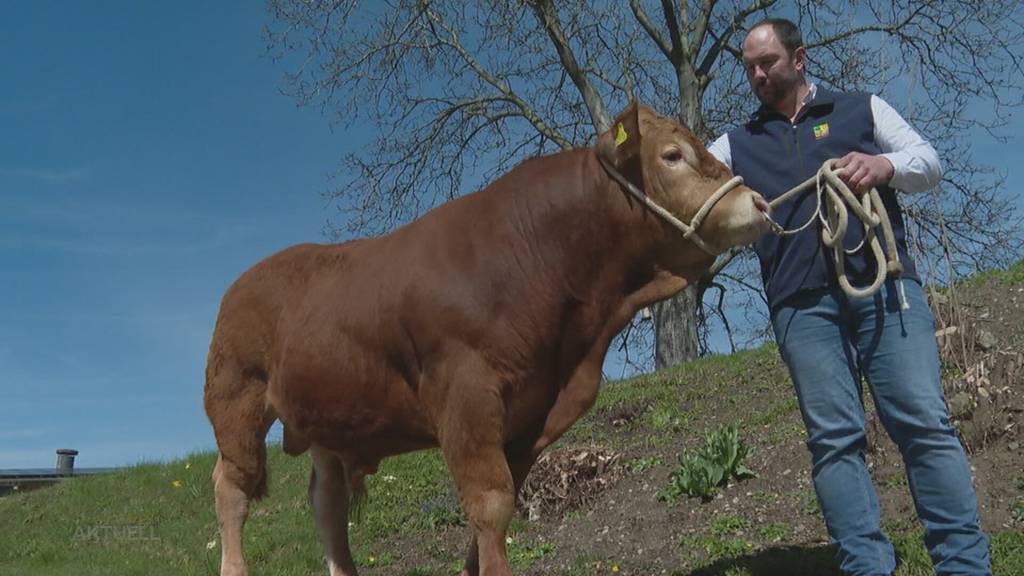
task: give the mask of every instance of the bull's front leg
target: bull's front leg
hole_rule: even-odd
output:
[[[533,450],[534,444],[541,432],[542,427],[538,426],[522,437],[508,444],[505,449],[506,459],[508,463],[513,480],[513,493],[516,498],[540,453]],[[471,540],[464,568],[460,576],[478,576],[480,572],[478,544],[475,535]]]
[[[496,387],[496,379],[483,380],[478,376],[452,382],[439,438],[441,448],[458,490],[462,505],[473,531],[478,550],[479,576],[511,576],[504,537],[514,512],[514,482],[503,444],[504,404]]]
[[[595,360],[582,364],[559,395],[545,418],[526,434],[507,445],[505,449],[505,457],[513,482],[513,513],[515,499],[530,471],[542,452],[564,434],[593,404],[596,398],[600,383],[600,362]],[[488,572],[480,570],[480,553],[479,532],[476,532],[471,542],[464,569],[460,576],[488,576]],[[600,359],[604,356],[595,352],[594,358]]]
[[[604,352],[599,350],[600,354],[592,354],[596,359],[589,359],[579,366],[566,386],[561,390],[544,423],[543,430],[533,445],[532,452],[535,458],[547,447],[556,441],[582,416],[593,406],[599,390],[601,373],[601,362]]]
[[[662,272],[656,279],[629,296],[609,318],[600,336],[595,340],[587,354],[559,393],[544,423],[542,432],[534,443],[533,450],[534,458],[556,441],[581,417],[592,407],[596,400],[599,390],[604,360],[612,338],[623,329],[634,313],[644,307],[674,294],[687,285],[686,279]]]

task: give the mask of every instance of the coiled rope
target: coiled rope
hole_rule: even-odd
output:
[[[904,269],[899,258],[890,218],[877,189],[872,189],[858,198],[839,177],[843,169],[834,169],[835,158],[824,162],[816,174],[768,203],[773,208],[812,187],[815,189],[816,207],[807,222],[794,229],[787,230],[768,216],[773,232],[780,236],[790,236],[801,232],[810,226],[816,218],[821,222],[821,238],[826,247],[831,248],[840,287],[850,297],[866,297],[874,295],[885,282],[888,273],[898,280],[901,309],[909,309],[901,278]],[[858,288],[851,284],[845,271],[845,257],[859,251],[866,243],[870,248],[876,261],[876,274],[872,283],[866,287]],[[864,225],[864,239],[853,249],[844,249],[844,243],[848,222],[848,209],[853,211]],[[884,252],[876,231],[880,226],[886,246]]]

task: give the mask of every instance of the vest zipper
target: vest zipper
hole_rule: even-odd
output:
[[[794,147],[798,161],[798,169],[800,174],[804,173],[803,172],[803,160],[802,155],[800,150],[798,133],[798,124],[793,123],[795,124],[791,124],[792,131],[792,135],[794,140]]]

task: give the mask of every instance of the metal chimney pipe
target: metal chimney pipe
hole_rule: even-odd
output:
[[[57,474],[61,476],[71,476],[73,473],[75,455],[78,455],[78,451],[73,449],[58,449],[56,452],[57,456],[56,469]]]

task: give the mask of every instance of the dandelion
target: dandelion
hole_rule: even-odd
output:
[[[213,550],[217,545],[217,541],[218,540],[214,539],[210,541],[206,544],[207,551],[208,550]]]
[[[178,480],[175,480],[171,482],[172,487],[177,488],[181,488],[182,486],[182,481]]]
[[[511,536],[507,536],[505,540],[507,545],[511,545],[513,541],[512,537]]]
[[[620,570],[617,564],[613,564],[611,568],[611,572],[614,573],[618,573]]]
[[[191,468],[191,463],[190,462],[186,462],[184,467],[186,470]]]
[[[369,556],[368,561],[369,564],[373,564],[376,562],[376,558],[373,556]]]

